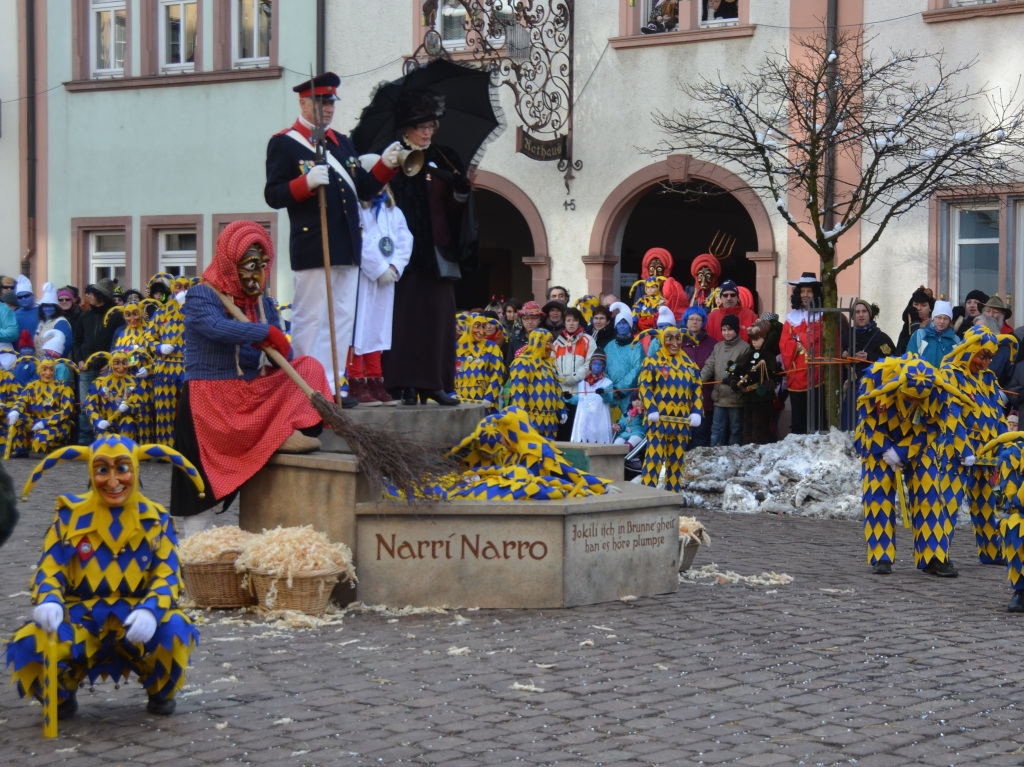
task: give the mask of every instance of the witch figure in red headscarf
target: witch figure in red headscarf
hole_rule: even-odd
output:
[[[240,486],[261,468],[274,452],[310,452],[320,448],[319,440],[301,430],[318,432],[322,420],[305,395],[262,352],[264,344],[286,356],[303,379],[330,400],[332,396],[322,364],[311,357],[291,358],[291,349],[274,302],[265,292],[275,253],[266,229],[249,220],[230,223],[218,238],[215,257],[203,275],[204,282],[189,289],[183,308],[186,380],[175,424],[175,447],[198,467],[209,490],[201,499],[189,483],[172,481],[171,513],[186,517],[186,533],[205,527],[212,518],[214,504],[223,499],[227,506]],[[244,312],[248,323],[231,318],[223,302],[230,301]]]

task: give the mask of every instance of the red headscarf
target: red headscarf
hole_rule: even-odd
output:
[[[252,320],[257,321],[256,308],[258,297],[249,297],[243,292],[237,271],[237,263],[251,246],[258,245],[262,247],[268,257],[267,271],[268,279],[273,265],[274,253],[272,242],[268,232],[258,223],[251,221],[235,221],[228,225],[217,239],[216,252],[213,259],[203,274],[203,280],[217,290],[232,296],[236,305],[243,309]]]

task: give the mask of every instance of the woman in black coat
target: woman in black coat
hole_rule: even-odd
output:
[[[442,405],[458,405],[458,399],[448,393],[454,391],[456,332],[455,282],[461,277],[461,269],[473,266],[476,259],[475,222],[471,221],[470,204],[471,187],[460,159],[454,151],[433,142],[444,108],[443,99],[427,92],[408,94],[395,108],[400,140],[408,147],[420,149],[424,155],[424,168],[415,176],[398,175],[390,183],[397,205],[405,216],[414,240],[410,262],[396,285],[392,345],[384,360],[385,386],[406,404],[432,400]]]

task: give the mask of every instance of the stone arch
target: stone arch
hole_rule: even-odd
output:
[[[504,198],[520,212],[526,222],[533,241],[533,256],[523,258],[523,263],[530,267],[532,292],[534,296],[545,296],[550,275],[550,260],[548,240],[542,218],[535,204],[523,190],[507,179],[495,173],[479,169],[473,179],[474,186],[494,193]]]
[[[757,238],[757,250],[745,252],[746,259],[753,262],[756,268],[756,289],[764,301],[774,303],[774,284],[777,271],[778,259],[770,217],[761,200],[739,176],[718,165],[694,159],[689,155],[669,155],[664,159],[643,168],[624,179],[608,196],[598,212],[593,228],[587,255],[582,257],[586,270],[588,291],[596,295],[613,291],[617,286],[613,285],[615,265],[619,263],[622,236],[626,223],[638,202],[654,185],[666,182],[679,183],[706,181],[728,191],[744,208],[753,223]]]

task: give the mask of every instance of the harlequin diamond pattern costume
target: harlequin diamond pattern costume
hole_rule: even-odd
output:
[[[957,513],[965,496],[968,502],[980,562],[984,564],[1002,563],[1002,545],[999,534],[999,523],[993,505],[993,486],[989,479],[996,463],[991,455],[979,456],[980,448],[1004,431],[997,378],[987,367],[1003,336],[998,336],[984,326],[974,326],[965,333],[963,342],[942,360],[942,369],[948,373],[957,390],[972,400],[975,406],[965,411],[964,424],[967,439],[966,444],[952,455],[951,470],[950,514],[955,528]],[[1016,339],[1012,338],[1011,360],[1016,356]]]
[[[194,467],[172,449],[156,445],[139,445],[125,437],[107,436],[86,447],[65,447],[49,455],[37,467],[25,486],[25,496],[48,468],[63,460],[89,461],[93,489],[83,495],[58,495],[55,519],[47,531],[33,584],[34,619],[17,631],[7,647],[6,660],[20,694],[43,698],[43,654],[48,641],[58,641],[58,697],[66,705],[84,677],[93,683],[100,678],[119,681],[135,673],[150,695],[150,711],[171,713],[174,696],[184,683],[184,672],[198,639],[198,631],[177,605],[181,581],[176,538],[169,514],[141,493],[138,478],[139,461],[154,458],[166,459],[186,472],[201,490],[202,484]],[[50,631],[44,627],[47,603],[59,608]],[[149,620],[148,630],[135,628]]]
[[[950,488],[946,462],[947,444],[962,444],[965,438],[962,421],[962,409],[971,402],[962,398],[934,367],[912,353],[896,358],[886,358],[873,364],[862,379],[858,403],[858,423],[855,434],[855,445],[862,460],[862,486],[868,561],[873,566],[883,562],[891,566],[896,556],[895,530],[903,502],[898,496],[902,482],[907,481],[909,514],[913,531],[915,564],[919,570],[949,562],[949,543],[953,530],[948,501]]]
[[[173,444],[175,410],[184,384],[184,316],[181,306],[185,293],[191,285],[189,278],[175,278],[173,282],[174,297],[165,302],[154,316],[152,322],[155,345],[155,359],[153,375],[154,441],[161,444]]]
[[[11,402],[8,417],[13,413],[17,413],[16,422],[8,428],[17,433],[15,448],[20,444],[36,453],[45,453],[67,443],[70,439],[74,409],[74,396],[70,388],[55,377],[57,364],[62,362],[70,366],[74,364],[67,360],[48,358],[37,362],[40,378],[27,384],[19,395]]]
[[[1014,593],[1007,610],[1014,612],[1024,612],[1024,500],[1021,496],[1024,491],[1024,432],[1006,432],[982,447],[979,457],[988,457],[994,455],[998,474],[998,487],[996,509],[999,519],[999,529],[1002,547],[1002,555],[1006,562],[1008,578]]]
[[[472,315],[458,342],[456,355],[455,388],[460,401],[471,404],[485,404],[493,408],[498,405],[505,374],[505,368],[500,347],[486,336],[495,329],[489,326],[498,324],[490,318],[483,315]]]
[[[112,354],[97,352],[86,361],[88,365],[98,358],[108,358],[112,373],[96,378],[93,383],[83,408],[96,434],[103,435],[110,433],[123,435],[134,440],[143,431],[146,404],[136,378],[128,373],[129,358],[122,353]]]
[[[131,437],[140,441],[149,441],[152,437],[152,428],[154,420],[152,371],[153,349],[155,341],[152,326],[145,319],[144,307],[133,301],[121,307],[114,306],[107,314],[104,320],[108,325],[120,315],[123,315],[125,323],[118,328],[112,340],[111,349],[112,354],[122,353],[128,356],[130,363],[129,371],[134,381],[138,409],[134,416],[138,431]],[[147,303],[154,306],[158,302],[147,299]]]
[[[675,352],[666,347],[666,334],[671,333],[694,340],[690,334],[675,328],[656,331],[661,347],[655,354],[644,359],[639,376],[639,397],[648,422],[647,431],[648,442],[643,469],[642,484],[657,488],[661,473],[664,468],[666,491],[679,492],[682,488],[682,472],[685,448],[690,436],[692,416],[702,414],[703,402],[700,371],[689,357],[677,348]]]
[[[510,407],[503,411],[485,417],[471,434],[450,452],[461,458],[468,469],[461,480],[448,490],[447,497],[484,500],[550,500],[604,494],[611,482],[579,470],[566,461],[557,449],[535,429],[527,412],[519,407]]]
[[[509,369],[510,386],[509,405],[521,408],[525,411],[538,432],[547,439],[555,439],[558,425],[566,415],[561,386],[558,380],[550,352],[552,337],[550,331],[537,329],[530,333],[527,344],[512,362]]]

